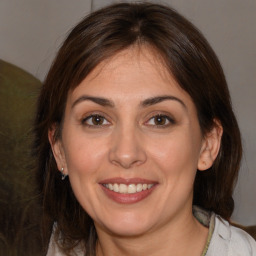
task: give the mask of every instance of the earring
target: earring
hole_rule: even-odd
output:
[[[68,175],[64,173],[64,168],[62,167],[60,171],[61,173],[61,178],[63,181],[66,177]]]

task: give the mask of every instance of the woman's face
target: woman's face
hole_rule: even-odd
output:
[[[167,72],[161,63],[148,48],[139,49],[133,48],[124,51],[96,67],[68,96],[65,112],[61,139],[52,145],[59,169],[64,167],[64,172],[68,173],[71,185],[77,199],[84,209],[94,220],[97,231],[103,231],[120,235],[137,235],[153,231],[162,227],[186,218],[191,212],[193,193],[193,183],[197,169],[206,169],[210,167],[204,156],[207,146],[207,142],[202,136],[199,125],[195,106],[190,97]]]

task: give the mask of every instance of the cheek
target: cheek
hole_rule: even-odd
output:
[[[106,160],[106,147],[104,147],[103,141],[99,142],[95,140],[89,140],[84,136],[70,136],[71,140],[66,140],[66,149],[65,153],[68,172],[71,185],[73,191],[76,197],[80,204],[89,215],[93,215],[95,214],[94,210],[95,206],[99,200],[94,200],[97,198],[97,194],[95,192],[98,188],[98,182],[99,176],[102,172],[103,168],[102,167]]]
[[[150,153],[151,157],[156,165],[158,170],[161,170],[161,174],[162,183],[166,185],[166,191],[169,191],[168,195],[172,195],[177,198],[185,197],[193,191],[193,184],[197,169],[197,163],[200,149],[198,142],[191,137],[188,133],[175,133],[175,136],[171,136],[167,139],[166,137],[163,141],[149,145]]]
[[[190,166],[196,169],[200,150],[197,142],[196,144],[192,137],[184,133],[180,133],[173,136],[168,137],[170,138],[164,138],[148,145],[148,150],[153,158],[161,165],[166,166],[165,170],[168,169],[172,166],[177,168],[184,166]]]
[[[106,155],[106,148],[103,141],[91,140],[85,136],[75,135],[77,136],[68,136],[73,139],[67,139],[65,145],[65,154],[68,171],[70,175],[90,175],[97,171]]]

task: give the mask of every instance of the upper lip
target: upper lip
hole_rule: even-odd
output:
[[[157,182],[152,180],[140,178],[134,177],[136,178],[127,178],[115,177],[113,178],[105,179],[100,181],[99,183],[102,184],[124,184],[128,185],[131,184],[156,184]]]

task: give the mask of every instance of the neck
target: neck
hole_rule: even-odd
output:
[[[194,217],[191,210],[191,212],[179,217],[179,220],[171,221],[162,226],[143,234],[137,236],[129,237],[115,235],[104,232],[96,227],[98,235],[97,256],[114,256],[121,255],[126,256],[130,255],[137,256],[145,255],[150,256],[169,256],[173,255],[178,256],[188,255],[193,256],[200,256],[202,253],[207,239],[208,229],[201,225]]]

